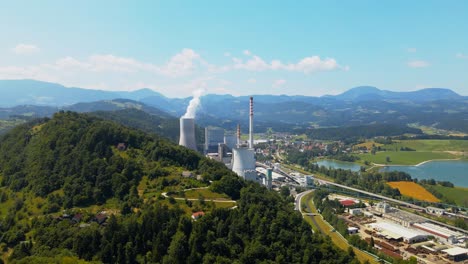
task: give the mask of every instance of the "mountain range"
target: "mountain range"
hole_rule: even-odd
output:
[[[255,131],[261,132],[270,127],[277,131],[290,131],[296,128],[319,127],[335,127],[374,124],[378,123],[406,125],[415,124],[468,133],[468,97],[460,95],[449,89],[441,88],[430,88],[408,92],[395,92],[367,86],[353,88],[339,95],[327,95],[323,97],[278,95],[254,95]],[[80,112],[111,111],[133,108],[155,115],[178,117],[184,114],[187,106],[192,98],[169,98],[150,89],[145,89],[129,92],[103,91],[78,88],[68,88],[58,84],[29,80],[0,80],[0,90],[3,95],[0,100],[0,118],[6,119],[15,116],[48,116],[59,110],[68,110]],[[233,131],[238,123],[246,130],[248,125],[249,96],[240,96],[207,94],[201,97],[201,103],[197,113],[197,123],[202,126],[216,125]]]

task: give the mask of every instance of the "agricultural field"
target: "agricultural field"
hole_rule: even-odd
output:
[[[420,185],[416,183],[412,182],[402,181],[398,181],[400,182],[388,182],[387,184],[393,188],[397,188],[400,192],[402,194],[406,196],[411,197],[418,200],[432,202],[439,202],[440,200]]]
[[[468,188],[460,187],[453,187],[453,188],[441,186],[442,185],[431,185],[427,187],[433,189],[437,192],[441,194],[450,201],[454,201],[456,205],[466,207],[468,208]]]
[[[366,142],[354,145],[353,148],[355,150],[365,147],[366,149],[370,151],[374,145],[376,147],[383,146],[385,145],[378,143],[377,143],[373,141],[366,141]]]
[[[362,163],[365,161],[378,164],[399,165],[416,165],[425,161],[437,159],[451,159],[468,158],[468,140],[395,140],[392,144],[378,145],[382,150],[372,155],[371,153],[359,154]],[[355,149],[358,146],[366,146],[370,144],[372,146],[373,142],[371,141],[354,146]],[[402,148],[412,149],[416,151],[401,151]],[[389,156],[390,162],[386,161]]]
[[[372,163],[378,164],[399,165],[416,165],[422,162],[430,160],[439,159],[456,159],[460,157],[450,153],[442,152],[431,152],[409,151],[381,151],[373,155],[369,153],[357,155],[361,158],[360,162],[368,161]],[[391,160],[387,163],[387,157]]]
[[[388,147],[391,149],[400,149],[400,147],[408,147],[416,150],[417,151],[452,151],[461,152],[465,151],[468,152],[468,140],[401,140],[399,141],[395,141],[393,144],[384,146],[387,148]]]

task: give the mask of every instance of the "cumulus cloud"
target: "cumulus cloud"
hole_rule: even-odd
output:
[[[417,51],[417,49],[415,48],[407,48],[407,52],[412,53],[418,52]]]
[[[166,75],[175,77],[179,76],[186,75],[192,72],[195,67],[195,62],[201,59],[200,55],[195,52],[194,50],[190,49],[183,49],[182,51],[171,58],[167,63],[167,64],[160,69],[161,73]]]
[[[278,88],[283,86],[287,81],[283,79],[277,79],[279,80],[275,80],[272,85],[273,88]]]
[[[13,52],[17,54],[24,55],[31,54],[39,52],[40,49],[36,46],[31,44],[24,44],[20,43],[13,48],[12,49]]]
[[[307,74],[320,71],[345,70],[349,70],[349,66],[340,66],[335,59],[331,58],[327,58],[323,59],[318,56],[314,56],[306,57],[300,60],[296,63],[284,63],[279,60],[272,60],[271,62],[267,62],[260,57],[249,53],[250,57],[247,61],[237,58],[232,58],[233,64],[233,69],[241,69],[251,71],[279,70],[283,70],[295,72],[301,72]]]
[[[422,68],[429,67],[430,65],[430,63],[426,61],[420,60],[412,60],[407,63],[407,66],[413,68]]]
[[[456,58],[463,59],[468,59],[468,55],[461,53],[457,53],[456,56]]]
[[[223,64],[212,64],[204,60],[204,58],[194,50],[186,48],[181,50],[166,60],[162,59],[160,63],[143,61],[136,58],[119,56],[114,54],[95,54],[85,57],[79,57],[67,56],[50,61],[46,63],[26,66],[0,66],[0,79],[34,79],[51,82],[55,82],[70,86],[93,88],[98,88],[106,90],[130,90],[145,87],[160,89],[164,94],[175,96],[188,96],[194,89],[204,88],[208,92],[228,92],[234,94],[242,94],[246,92],[242,87],[235,87],[243,81],[252,84],[258,83],[256,79],[238,71],[265,71],[278,72],[283,71],[307,74],[323,71],[341,70],[346,71],[350,67],[339,65],[335,59],[316,56],[304,57],[292,63],[286,62],[276,59],[269,61],[246,50],[243,57],[239,58],[229,55],[229,63]],[[276,80],[271,86],[280,87],[285,84],[287,80]]]

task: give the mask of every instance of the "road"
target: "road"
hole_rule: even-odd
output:
[[[301,206],[303,197],[308,194],[315,190],[309,190],[298,194],[295,199],[295,210],[299,211],[302,215],[303,217],[308,216],[309,216],[314,225],[320,233],[325,234],[324,232],[317,223],[314,217],[315,216],[319,214],[309,213],[304,213]]]

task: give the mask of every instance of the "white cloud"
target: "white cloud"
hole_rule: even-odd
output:
[[[165,95],[178,97],[190,95],[193,89],[205,88],[209,92],[228,92],[232,94],[244,94],[250,92],[247,84],[256,84],[258,80],[241,71],[254,71],[277,72],[284,71],[308,74],[321,71],[346,70],[350,67],[339,65],[334,58],[321,58],[317,56],[305,57],[293,63],[286,63],[277,59],[269,61],[249,52],[244,52],[250,54],[242,58],[230,57],[230,62],[226,64],[210,64],[199,54],[191,49],[184,49],[163,62],[158,64],[129,57],[124,57],[112,54],[95,54],[85,57],[78,57],[68,56],[52,60],[46,63],[27,66],[0,66],[0,79],[35,79],[43,81],[54,82],[69,86],[108,90],[132,90],[144,87],[157,88]],[[286,84],[286,80],[277,80],[271,84],[275,87],[280,87]],[[267,84],[266,90],[271,89]]]
[[[24,44],[20,43],[13,48],[12,49],[13,52],[17,54],[23,55],[32,54],[37,52],[40,50],[37,46],[30,44]]]
[[[248,56],[252,55],[250,51],[249,50],[245,50],[244,49],[243,54]]]
[[[194,70],[196,61],[201,59],[200,55],[195,52],[194,50],[190,49],[183,49],[182,51],[171,58],[166,65],[161,68],[161,73],[170,76],[175,77],[190,74]]]
[[[272,85],[273,88],[278,88],[284,85],[287,81],[283,79],[277,79],[279,80],[275,80]]]
[[[456,56],[456,58],[463,59],[468,59],[468,55],[461,53],[457,53]]]
[[[417,49],[415,48],[407,48],[407,52],[412,53],[418,52],[417,51]]]
[[[420,60],[412,60],[407,63],[407,67],[408,66],[412,68],[422,68],[429,67],[430,65],[430,63],[426,61]]]
[[[226,57],[230,57],[231,55],[231,53],[227,52],[225,52],[224,55]]]
[[[251,71],[279,70],[283,70],[297,72],[302,72],[308,74],[320,71],[345,70],[345,71],[349,70],[349,66],[341,66],[337,63],[335,59],[329,58],[322,59],[318,56],[314,56],[306,57],[302,59],[296,63],[284,63],[279,60],[273,60],[269,63],[264,60],[260,57],[255,55],[251,55],[249,59],[245,61],[241,59],[233,57],[232,60],[234,69],[241,69]]]

